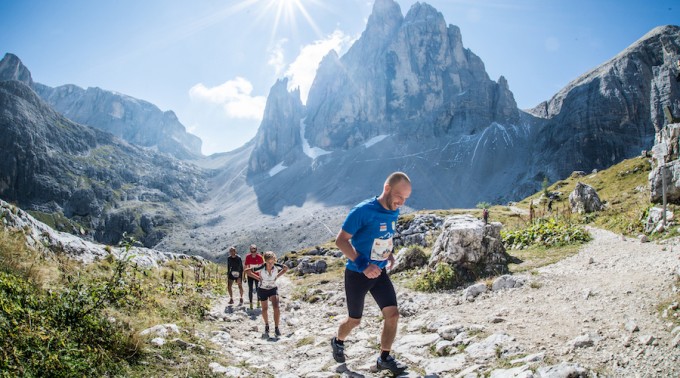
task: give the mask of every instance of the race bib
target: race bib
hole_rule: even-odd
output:
[[[231,274],[231,275],[233,278],[237,278],[240,277],[240,272],[236,271],[232,271]]]
[[[371,252],[371,260],[378,261],[382,261],[387,260],[393,248],[393,241],[391,237],[387,239],[374,239],[374,240]]]

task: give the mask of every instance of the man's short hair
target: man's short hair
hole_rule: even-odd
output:
[[[410,179],[405,173],[401,172],[394,172],[388,176],[385,182],[385,184],[390,186],[391,187],[403,181],[405,181],[409,183],[411,183]]]

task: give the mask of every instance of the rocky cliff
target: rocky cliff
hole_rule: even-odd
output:
[[[0,140],[0,198],[16,203],[28,209],[47,214],[60,214],[77,222],[83,229],[78,231],[103,243],[116,244],[124,232],[134,235],[148,246],[155,245],[180,218],[178,214],[186,213],[190,203],[205,193],[205,171],[169,157],[131,145],[103,131],[74,123],[55,111],[30,88],[20,81],[9,80],[0,82],[0,132],[3,136]]]
[[[74,85],[65,85],[54,88],[38,83],[33,82],[30,72],[15,55],[7,53],[0,63],[0,80],[16,80],[21,81],[33,88],[43,100],[70,120],[106,131],[131,143],[166,153],[181,159],[189,159],[201,156],[201,139],[192,134],[188,133],[173,111],[162,111],[151,103],[118,93],[97,88],[84,89]]]
[[[571,82],[548,101],[542,103],[528,112],[542,119],[544,124],[537,134],[535,144],[549,148],[541,148],[536,158],[549,163],[546,169],[550,177],[563,178],[576,168],[583,170],[594,168],[601,169],[652,148],[655,132],[664,126],[663,108],[668,105],[677,115],[680,110],[680,84],[675,79],[676,72],[675,65],[680,54],[680,26],[660,26],[651,31],[613,58]]]
[[[376,0],[364,32],[343,57],[332,50],[321,62],[304,108],[298,106],[295,117],[278,105],[281,98],[298,103],[299,94],[282,92],[279,84],[271,93],[277,100],[269,102],[252,154],[248,175],[257,192],[260,210],[276,215],[286,205],[297,205],[311,198],[329,205],[351,205],[357,198],[357,192],[372,193],[391,170],[405,170],[417,183],[409,204],[416,208],[438,208],[471,206],[480,201],[503,202],[523,197],[539,189],[544,177],[553,182],[577,170],[587,171],[604,168],[651,147],[655,128],[662,124],[663,107],[680,108],[674,64],[680,54],[680,28],[676,26],[659,27],[653,30],[608,62],[575,80],[549,100],[528,111],[518,109],[508,82],[502,75],[497,81],[490,79],[480,58],[463,45],[461,32],[457,26],[446,24],[443,15],[427,4],[416,2],[403,17],[398,4],[391,0]],[[271,187],[291,189],[283,193],[271,193]]]

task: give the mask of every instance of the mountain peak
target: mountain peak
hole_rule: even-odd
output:
[[[415,22],[422,21],[431,23],[433,22],[437,24],[441,23],[445,23],[442,13],[430,5],[426,3],[415,2],[411,7],[405,17],[405,22]]]
[[[6,53],[4,57],[0,62],[0,81],[11,80],[18,80],[32,87],[33,83],[30,71],[28,69],[17,56],[11,53]]]
[[[368,20],[365,32],[370,35],[376,35],[384,37],[390,35],[397,30],[403,20],[402,13],[399,4],[392,0],[376,0],[374,4],[372,12]]]

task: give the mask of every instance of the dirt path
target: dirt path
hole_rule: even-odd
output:
[[[641,242],[598,229],[590,229],[594,239],[576,255],[526,275],[527,283],[521,288],[481,294],[473,303],[461,299],[461,291],[439,294],[422,294],[398,287],[400,306],[404,310],[394,351],[411,366],[408,376],[456,376],[462,372],[475,376],[503,373],[503,369],[536,370],[543,366],[571,363],[603,376],[622,377],[680,377],[680,347],[672,346],[674,324],[661,316],[658,306],[672,298],[677,272],[680,268],[680,246],[677,241],[663,245]],[[220,328],[232,336],[221,351],[238,359],[242,375],[291,377],[296,376],[323,377],[339,376],[366,377],[374,376],[374,366],[381,324],[375,304],[368,300],[362,326],[353,332],[348,343],[346,364],[337,364],[331,359],[328,341],[345,313],[341,283],[332,282],[313,288],[323,299],[315,304],[290,299],[297,287],[285,277],[280,286],[283,306],[282,339],[261,339],[262,323],[259,311],[225,305],[227,300],[216,303],[213,312],[221,317]],[[444,330],[459,323],[470,336],[465,343],[442,354],[434,352],[442,346],[453,342],[443,336]],[[539,353],[536,363],[510,363],[511,359]],[[626,330],[626,324],[640,328],[634,332]],[[576,347],[574,340],[579,337],[582,342]]]
[[[513,336],[529,351],[545,351],[547,356],[557,360],[575,361],[613,376],[680,376],[680,348],[670,347],[673,324],[669,319],[662,319],[658,306],[671,298],[676,272],[680,267],[680,247],[677,242],[661,245],[654,243],[641,243],[636,239],[625,239],[613,233],[598,229],[589,229],[594,238],[578,254],[552,265],[537,269],[529,278],[529,284],[523,288],[495,293],[452,308],[451,313],[462,322],[479,321],[492,332],[501,331]],[[593,347],[572,349],[568,342],[587,333],[595,343]],[[640,328],[638,332],[629,332],[623,326],[631,320]],[[440,295],[438,301],[442,309],[450,306],[450,299]],[[642,345],[639,338],[652,335],[651,345]],[[504,319],[498,323],[490,323],[488,319]]]

